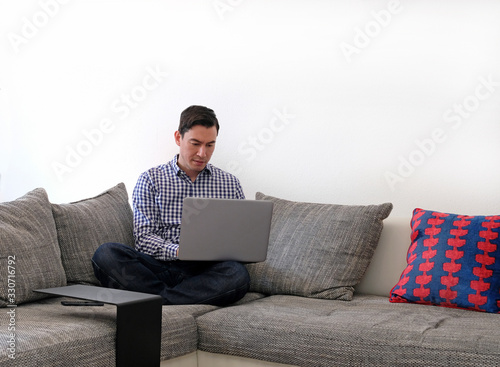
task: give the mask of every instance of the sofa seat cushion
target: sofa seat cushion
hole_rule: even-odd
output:
[[[76,366],[80,365],[105,366],[112,366],[115,361],[114,349],[115,345],[115,323],[116,307],[108,305],[101,307],[69,307],[63,306],[59,303],[63,298],[52,298],[23,305],[15,309],[15,361],[18,366]],[[0,355],[0,366],[10,366],[13,361],[3,354],[3,349]],[[6,321],[9,316],[5,309],[0,314],[0,323],[6,326]],[[9,345],[6,333],[0,333],[0,344]]]
[[[277,295],[235,307],[220,309],[197,318],[200,336],[199,349],[211,353],[225,354],[299,366],[352,366],[356,365],[371,366],[457,366],[500,365],[500,319],[497,315],[411,304],[395,304],[388,302],[387,297],[368,295],[355,295],[352,301],[326,300]]]
[[[116,306],[106,305],[97,307],[75,306],[61,306],[60,301],[68,298],[50,298],[20,306],[15,309],[15,365],[24,367],[47,366],[85,366],[108,367],[115,366]],[[162,313],[162,329],[161,360],[167,360],[197,351],[197,329],[195,318],[203,313],[215,310],[216,306],[204,305],[188,305],[184,306],[163,306]],[[0,367],[12,366],[13,360],[9,358],[6,346],[10,345],[8,332],[2,332],[0,336],[0,345],[4,346],[0,351]],[[8,325],[10,316],[4,308],[0,315],[0,325]]]

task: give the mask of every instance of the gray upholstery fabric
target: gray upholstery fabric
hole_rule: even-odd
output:
[[[166,360],[184,355],[196,351],[198,344],[198,332],[196,322],[197,317],[206,313],[217,309],[217,306],[205,305],[180,305],[178,306],[163,306],[162,329],[161,360]]]
[[[68,283],[76,283],[100,285],[99,281],[95,277],[91,263],[91,259],[96,249],[102,244],[108,242],[116,242],[132,246],[134,245],[133,228],[133,217],[132,210],[128,201],[128,195],[124,184],[121,183],[95,197],[68,204],[52,204],[52,209],[56,225],[58,239],[62,257],[62,261],[66,274]]]
[[[63,298],[52,298],[33,303],[27,304],[16,309],[17,326],[16,331],[16,360],[8,359],[5,348],[8,344],[8,336],[6,332],[0,333],[0,367],[76,366],[115,367],[116,306],[106,304],[102,307],[70,307],[62,306],[60,302]],[[165,360],[181,356],[196,351],[197,347],[197,329],[195,317],[216,309],[216,306],[202,305],[187,305],[185,306],[163,306],[162,325],[161,360]],[[8,320],[7,312],[0,312],[0,325],[8,325]]]
[[[251,278],[251,291],[272,295],[279,294],[286,294],[317,298],[351,300],[354,286],[358,284],[367,269],[379,240],[383,225],[383,221],[391,212],[393,204],[387,203],[378,205],[356,206],[305,203],[289,201],[257,193],[256,198],[260,200],[270,200],[274,202],[274,206],[270,242],[266,262],[247,265]]]
[[[109,305],[102,307],[67,307],[60,305],[61,298],[56,299],[52,298],[37,302],[24,305],[16,309],[16,348],[15,361],[4,355],[4,347],[0,352],[0,366],[87,366],[106,367],[115,365],[115,327],[116,307]],[[0,341],[1,345],[7,345],[6,334],[0,332]],[[5,325],[7,314],[1,311],[0,316],[0,324]]]
[[[216,310],[198,318],[199,336],[199,349],[208,352],[235,355],[250,358],[307,367],[356,366],[423,366],[449,366],[468,367],[500,365],[500,315],[411,304],[391,304],[386,297],[356,294],[351,302],[315,299],[292,296],[272,296],[239,306]]]
[[[8,289],[15,289],[14,303],[18,305],[27,302],[45,298],[45,295],[32,292],[33,289],[54,287],[66,285],[66,277],[61,261],[60,251],[58,245],[55,225],[46,191],[39,187],[16,200],[0,204],[0,271],[2,282],[0,289],[0,307],[4,307],[13,301],[8,298]],[[9,259],[14,260],[9,269]],[[8,278],[9,271],[11,276],[9,284]]]

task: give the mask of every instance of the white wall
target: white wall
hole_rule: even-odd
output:
[[[37,187],[45,187],[52,202],[66,202],[94,195],[123,180],[130,193],[140,172],[171,159],[177,150],[172,137],[181,111],[190,104],[203,104],[215,109],[222,126],[212,163],[238,174],[250,199],[258,191],[292,200],[347,204],[394,203],[393,215],[409,216],[415,207],[467,214],[500,214],[500,2],[495,0],[344,1],[326,0],[237,0],[157,1],[1,0],[0,11],[0,201],[12,200]]]

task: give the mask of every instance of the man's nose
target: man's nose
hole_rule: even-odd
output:
[[[203,157],[207,156],[206,155],[206,147],[202,146],[198,149],[198,156]]]

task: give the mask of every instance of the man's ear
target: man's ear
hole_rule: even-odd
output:
[[[175,141],[178,146],[180,146],[180,142],[182,137],[179,131],[175,131],[174,136]]]

